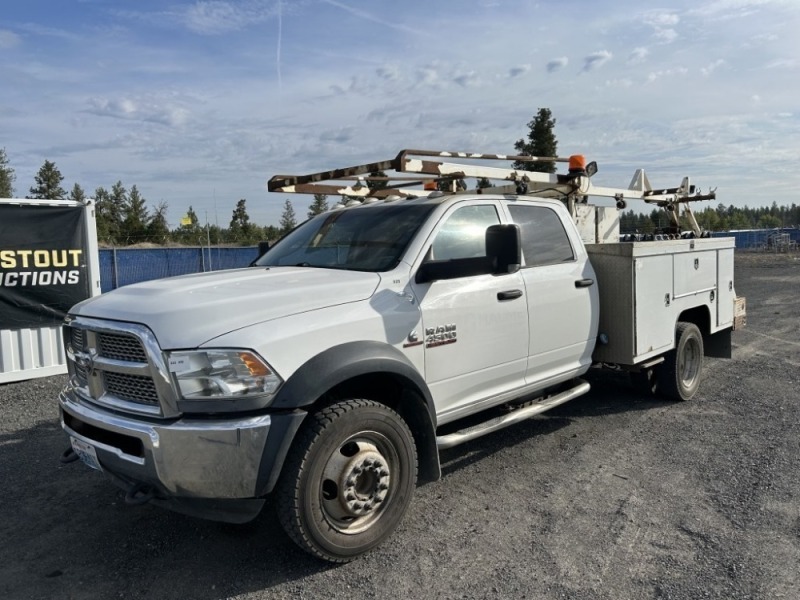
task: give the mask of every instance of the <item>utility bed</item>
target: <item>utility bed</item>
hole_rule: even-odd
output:
[[[600,333],[608,337],[608,343],[597,345],[593,357],[595,361],[631,365],[637,365],[670,349],[675,341],[674,322],[682,312],[698,304],[698,296],[702,297],[711,334],[732,327],[736,302],[733,271],[735,242],[733,238],[704,238],[661,241],[586,244],[587,249],[598,280],[600,299]],[[702,305],[694,310],[703,311]]]

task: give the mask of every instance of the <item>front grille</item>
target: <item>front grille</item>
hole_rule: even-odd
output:
[[[74,363],[75,374],[80,384],[84,386],[88,383],[88,374],[86,369],[78,364]]]
[[[98,352],[100,356],[122,361],[144,363],[148,361],[143,347],[140,341],[135,337],[129,335],[119,334],[115,334],[103,332],[98,335]]]
[[[72,348],[76,351],[85,351],[85,337],[84,330],[79,328],[71,327],[70,330],[70,337]]]
[[[104,376],[106,390],[111,394],[123,400],[151,405],[159,405],[158,395],[152,378],[145,376],[134,375],[118,373],[107,371]]]
[[[150,331],[139,325],[127,324],[116,327],[107,325],[97,326],[92,322],[83,322],[80,318],[64,329],[64,343],[73,349],[68,354],[73,384],[78,388],[77,392],[86,400],[124,412],[164,415],[172,396],[167,384],[163,389],[154,377],[160,374],[163,358],[157,351],[157,345]],[[154,348],[154,355],[150,356],[150,348]]]

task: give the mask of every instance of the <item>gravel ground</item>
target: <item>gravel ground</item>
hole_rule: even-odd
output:
[[[58,457],[67,444],[57,422],[55,395],[64,378],[56,377],[0,386],[0,477],[5,491],[0,499],[0,598],[460,598],[689,599],[800,598],[800,529],[800,420],[797,407],[800,367],[800,256],[737,254],[737,291],[748,299],[748,327],[734,334],[734,360],[709,359],[698,397],[687,404],[647,400],[636,394],[621,373],[592,372],[592,393],[542,416],[443,454],[444,479],[418,489],[407,517],[390,541],[362,559],[343,566],[325,565],[293,547],[269,509],[252,524],[238,527],[197,520],[150,507],[127,508],[116,488],[82,464],[60,465]]]

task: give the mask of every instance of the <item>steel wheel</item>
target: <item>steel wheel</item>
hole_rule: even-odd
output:
[[[368,400],[349,400],[335,404],[309,416],[309,420],[290,451],[278,489],[278,514],[284,529],[299,546],[318,557],[334,562],[346,562],[378,545],[391,535],[408,507],[416,484],[417,464],[416,450],[412,434],[399,415],[384,405]]]
[[[678,322],[676,329],[676,347],[666,355],[660,373],[660,380],[661,390],[666,396],[680,400],[690,400],[698,391],[703,364],[704,349],[702,336],[697,326],[692,323],[684,322]]]

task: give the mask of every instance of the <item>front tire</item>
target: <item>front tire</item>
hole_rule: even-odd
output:
[[[659,387],[662,394],[673,399],[685,401],[691,399],[699,388],[704,352],[702,334],[695,324],[687,322],[678,322],[676,328],[676,347],[665,355],[665,361],[661,364]]]
[[[278,487],[277,502],[278,517],[287,534],[304,550],[322,559],[332,562],[347,562],[377,546],[392,534],[408,508],[416,485],[417,473],[417,455],[413,435],[404,421],[397,413],[384,405],[370,400],[356,399],[336,403],[310,415],[289,453]]]

